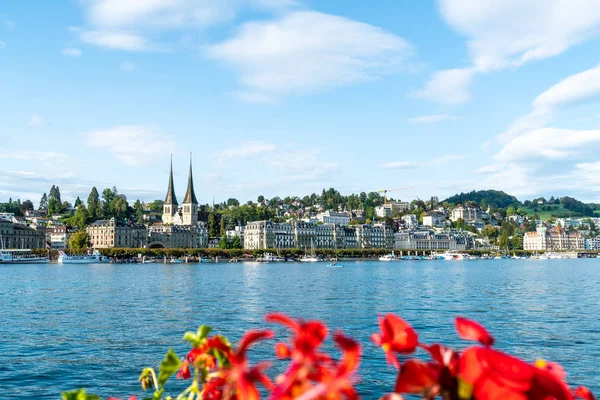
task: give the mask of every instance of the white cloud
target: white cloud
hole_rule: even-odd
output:
[[[239,146],[226,149],[221,152],[219,158],[220,160],[224,160],[228,158],[238,158],[255,157],[262,154],[271,152],[275,151],[276,147],[274,144],[262,142],[248,142]]]
[[[81,50],[76,48],[64,48],[62,52],[63,55],[74,57],[80,57],[82,54]]]
[[[29,126],[39,126],[43,124],[43,120],[39,115],[34,114],[33,116],[32,114],[29,120],[28,123]]]
[[[176,146],[171,136],[162,134],[149,127],[130,125],[128,126],[118,126],[104,130],[96,131],[84,134],[87,146],[105,148],[110,152],[118,159],[129,165],[136,166],[153,163],[158,158],[166,154],[174,152]]]
[[[133,62],[124,62],[120,64],[121,71],[122,70],[128,72],[129,72],[133,71],[137,69],[137,64],[136,64]]]
[[[429,115],[410,118],[405,121],[407,122],[417,124],[432,124],[448,120],[454,120],[458,119],[458,117],[445,114],[436,114],[432,115]]]
[[[580,157],[582,152],[589,152],[593,144],[600,144],[600,130],[574,130],[547,128],[543,128],[530,131],[519,136],[507,143],[494,158],[503,161],[524,161],[536,159],[541,159],[558,160],[567,158]]]
[[[398,162],[388,162],[380,164],[379,165],[380,168],[389,169],[410,169],[415,168],[418,166],[416,164],[412,162],[400,161]]]
[[[115,50],[134,51],[138,52],[151,51],[164,51],[166,46],[150,42],[142,35],[135,33],[123,31],[99,30],[88,30],[77,28],[71,30],[78,34],[81,41],[88,44]]]
[[[65,162],[69,159],[66,154],[57,152],[46,152],[27,150],[13,150],[9,151],[0,151],[0,158],[5,159],[10,159],[28,161],[36,161],[34,160],[45,162],[49,161],[54,162]]]
[[[467,38],[471,66],[460,70],[455,69],[450,71],[470,71],[461,75],[456,72],[457,83],[447,83],[447,71],[439,71],[434,74],[425,88],[418,93],[423,97],[446,103],[460,103],[469,99],[469,85],[475,73],[485,73],[510,67],[517,68],[529,62],[557,56],[570,48],[593,38],[600,33],[600,2],[587,0],[453,0],[439,0],[439,11],[446,23],[458,33]]]
[[[438,71],[433,74],[423,89],[419,90],[414,93],[415,97],[430,99],[445,104],[459,104],[468,101],[470,98],[469,88],[474,74],[474,70],[469,68],[463,69],[453,69]]]
[[[88,20],[92,25],[109,28],[147,28],[164,30],[197,27],[202,27],[233,19],[240,8],[246,7],[268,9],[281,9],[296,4],[291,0],[158,0],[93,0],[88,2],[88,7],[86,12]]]
[[[260,95],[269,97],[318,91],[326,88],[346,85],[361,81],[379,78],[385,74],[399,68],[412,53],[412,48],[408,42],[377,27],[342,17],[311,11],[295,11],[287,14],[275,21],[248,22],[241,26],[234,37],[218,44],[208,46],[207,53],[210,57],[230,64],[239,71],[242,86],[254,96]]]
[[[547,58],[560,54],[569,48],[598,35],[600,26],[600,3],[588,0],[482,0],[475,2],[468,0],[439,0],[439,8],[443,19],[455,30],[468,38],[468,47],[473,64],[481,72],[513,66],[519,66],[531,61]]]
[[[499,135],[498,139],[505,142],[526,132],[543,127],[552,120],[557,112],[562,108],[586,101],[592,100],[600,97],[600,65],[588,70],[569,76],[542,93],[532,102],[532,109],[529,114],[519,118],[511,124],[507,131]]]

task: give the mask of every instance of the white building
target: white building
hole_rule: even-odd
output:
[[[375,207],[375,212],[376,216],[380,218],[384,218],[392,215],[393,212],[402,212],[409,211],[411,208],[410,203],[406,202],[389,202],[385,204],[377,207]]]
[[[459,205],[452,210],[451,219],[454,222],[460,219],[464,220],[466,222],[481,222],[482,218],[482,211],[479,207],[475,206],[465,206]]]
[[[351,218],[349,214],[344,212],[334,212],[329,210],[324,212],[317,214],[317,220],[324,224],[332,224],[341,226],[345,226],[349,225]]]
[[[280,249],[295,248],[296,245],[292,226],[286,223],[277,223],[270,221],[254,221],[247,224],[244,231],[244,248],[252,250],[259,249],[271,249],[276,248]]]
[[[11,222],[14,217],[14,213],[6,212],[0,212],[0,219],[3,219]]]
[[[439,212],[433,212],[429,211],[423,218],[423,225],[430,228],[435,227],[444,226],[446,223],[446,214]]]
[[[239,237],[240,239],[240,244],[241,242],[243,248],[244,244],[244,232],[245,228],[242,226],[234,226],[236,227],[232,230],[227,230],[226,232],[226,236],[228,240],[231,240],[235,238],[235,237]]]
[[[581,250],[585,249],[585,240],[581,234],[577,232],[568,232],[559,226],[555,226],[554,228],[548,230],[545,228],[538,228],[536,232],[527,232],[524,234],[523,243],[524,250],[534,251],[555,250],[559,251],[572,250]]]
[[[401,218],[403,222],[404,220],[405,228],[414,228],[418,226],[418,219],[416,215],[412,214],[408,214],[401,217]]]
[[[51,228],[46,231],[46,237],[49,242],[52,249],[56,249],[60,250],[64,249],[68,247],[68,241],[72,233],[72,229],[64,225],[60,226],[55,226]]]
[[[437,233],[427,230],[425,231],[418,231],[400,232],[395,234],[395,239],[394,248],[401,250],[465,250],[474,249],[475,241],[472,236],[465,233],[456,234],[448,233]]]

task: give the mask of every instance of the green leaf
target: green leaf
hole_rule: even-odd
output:
[[[205,339],[212,330],[213,329],[209,326],[203,325],[198,328],[198,337],[200,340]]]
[[[173,349],[170,349],[166,355],[164,360],[161,362],[159,372],[158,381],[158,385],[162,388],[170,377],[177,372],[181,365],[181,361]]]
[[[62,400],[100,400],[100,397],[96,395],[90,394],[86,394],[86,389],[79,389],[73,391],[67,392],[63,392],[61,395]]]
[[[199,341],[198,336],[196,333],[190,332],[186,332],[184,336],[184,340],[188,341],[192,346],[196,346]]]

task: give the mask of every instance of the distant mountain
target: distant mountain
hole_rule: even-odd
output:
[[[517,198],[502,191],[492,190],[482,190],[480,191],[473,191],[466,193],[457,194],[448,198],[444,201],[449,203],[456,204],[468,202],[475,202],[479,204],[483,202],[493,207],[500,208],[505,208],[514,205],[519,205],[520,203]]]

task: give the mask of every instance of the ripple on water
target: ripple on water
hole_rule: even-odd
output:
[[[237,340],[246,329],[265,326],[264,313],[279,311],[298,317],[324,319],[332,329],[340,328],[363,343],[365,352],[360,371],[361,380],[359,389],[364,398],[373,398],[393,387],[394,371],[387,367],[383,354],[367,339],[377,328],[377,315],[393,311],[412,323],[426,342],[441,340],[462,349],[466,344],[457,339],[453,326],[453,316],[460,314],[479,320],[493,332],[500,348],[529,360],[541,357],[562,363],[568,372],[570,382],[587,385],[597,391],[596,368],[600,355],[600,333],[599,306],[600,260],[554,260],[542,263],[500,260],[494,261],[377,263],[373,262],[345,262],[345,268],[331,269],[319,264],[256,265],[238,264],[55,266],[1,266],[0,271],[0,336],[0,385],[9,399],[30,396],[42,399],[55,399],[61,390],[86,386],[90,392],[120,396],[138,392],[137,375],[143,367],[157,365],[168,348],[172,346],[182,355],[187,350],[181,335],[201,324],[211,324],[215,330]],[[273,344],[263,344],[251,353],[254,359],[269,357]],[[274,327],[278,335],[286,335],[285,329]],[[330,340],[324,346],[337,354]],[[276,363],[273,371],[281,371],[284,365]],[[176,389],[184,383],[175,382]]]

